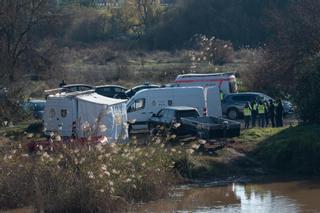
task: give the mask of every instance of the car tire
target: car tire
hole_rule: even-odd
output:
[[[233,108],[232,108],[228,110],[227,114],[228,118],[232,120],[236,120],[239,116],[239,113],[237,109]]]

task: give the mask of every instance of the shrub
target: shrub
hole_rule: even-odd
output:
[[[320,94],[319,86],[320,78],[320,56],[318,55],[311,59],[306,61],[304,65],[301,67],[297,73],[297,89],[296,87],[294,98],[297,105],[299,114],[302,120],[307,123],[315,123],[320,124],[320,98],[319,100]]]
[[[90,43],[91,42],[95,42],[103,39],[105,35],[104,31],[105,27],[106,17],[101,14],[95,10],[93,9],[82,9],[78,11],[74,11],[76,12],[76,17],[75,17],[69,32],[67,33],[68,38],[69,38],[73,41]]]
[[[229,42],[217,39],[214,37],[209,38],[204,35],[196,35],[192,40],[195,46],[195,51],[192,52],[191,56],[191,60],[194,62],[203,62],[203,61],[218,65],[222,65],[233,61],[234,53],[233,47],[231,42]]]
[[[0,147],[0,152],[4,159],[0,161],[0,205],[2,209],[31,205],[40,211],[53,212],[104,212],[125,211],[129,203],[136,201],[146,201],[159,198],[167,194],[168,189],[175,179],[172,170],[173,163],[170,156],[170,152],[160,145],[151,144],[146,147],[140,147],[136,145],[124,145],[93,143],[89,141],[75,143],[71,141],[64,143],[56,141],[51,146],[45,147],[38,145],[37,153],[27,153],[21,144]]]

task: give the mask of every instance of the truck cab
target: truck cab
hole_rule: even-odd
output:
[[[181,122],[181,118],[191,117],[193,118],[198,117],[200,116],[198,111],[196,108],[183,106],[176,106],[174,107],[168,107],[161,109],[157,114],[151,115],[153,116],[149,119],[148,128],[150,131],[157,128],[161,126],[173,130],[175,134],[181,134],[188,133],[185,131],[189,131],[179,122]],[[176,125],[174,124],[178,124],[176,127],[172,129],[173,125]]]

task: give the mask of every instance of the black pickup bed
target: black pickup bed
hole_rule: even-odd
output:
[[[197,132],[198,136],[199,136],[204,139],[226,138],[229,137],[236,137],[240,135],[240,123],[238,122],[226,119],[214,117],[191,117],[187,118],[181,118],[181,122],[183,125],[183,127],[193,132]]]

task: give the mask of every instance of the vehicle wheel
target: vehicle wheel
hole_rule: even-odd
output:
[[[130,135],[132,131],[132,127],[131,124],[129,124],[128,129],[128,134]]]
[[[230,108],[232,109],[229,109],[227,114],[228,118],[232,120],[236,120],[239,116],[238,110],[234,108]]]
[[[158,133],[158,129],[156,128],[154,128],[149,131],[151,137],[155,137]]]

